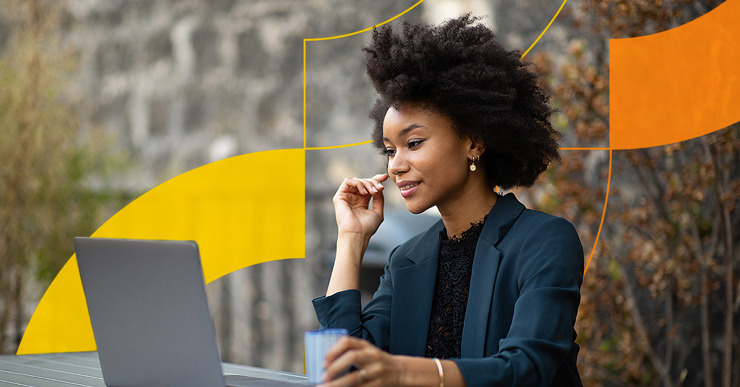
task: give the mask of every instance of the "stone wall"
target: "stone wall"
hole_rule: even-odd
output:
[[[120,182],[125,189],[144,190],[168,178],[209,162],[234,155],[264,150],[302,146],[302,38],[333,35],[372,24],[376,17],[383,18],[394,14],[405,7],[404,2],[376,2],[370,10],[360,10],[356,1],[239,1],[135,0],[117,1],[69,1],[66,40],[79,53],[80,69],[75,85],[76,96],[85,102],[81,118],[87,128],[102,127],[109,131],[117,146],[130,153],[137,166]],[[332,64],[331,56],[317,58],[316,65]],[[355,72],[354,77],[362,80],[362,72]]]

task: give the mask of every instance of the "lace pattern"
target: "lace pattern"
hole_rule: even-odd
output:
[[[485,221],[485,217],[477,222],[471,223],[471,227],[458,236],[456,235],[448,240],[445,228],[440,233],[441,242],[439,256],[438,268],[425,353],[425,357],[452,358],[460,358],[462,332],[469,291],[472,268],[476,245]]]

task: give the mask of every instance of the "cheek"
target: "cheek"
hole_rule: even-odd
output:
[[[444,168],[447,172],[458,174],[467,171],[468,167],[467,159],[464,155],[460,155],[455,153],[449,153],[445,155],[440,157],[440,163],[444,164]]]

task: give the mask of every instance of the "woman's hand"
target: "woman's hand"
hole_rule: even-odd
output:
[[[360,235],[364,240],[368,240],[377,230],[383,219],[383,205],[384,199],[382,193],[384,186],[380,183],[388,179],[388,174],[379,174],[369,178],[345,178],[341,185],[333,198],[337,223],[340,234],[347,233]],[[370,198],[374,199],[372,209],[369,208]]]
[[[400,386],[401,374],[401,367],[396,357],[380,349],[367,341],[350,336],[345,336],[332,346],[326,356],[324,365],[325,371],[324,377],[325,387],[353,386]],[[351,366],[355,366],[357,370],[338,376]]]
[[[369,178],[345,178],[335,195],[333,200],[338,228],[337,249],[336,257],[326,295],[330,296],[338,292],[349,289],[359,289],[361,263],[370,238],[377,230],[383,219],[383,187],[381,183],[389,178],[387,174],[379,174]],[[371,197],[373,201],[372,209],[369,208]]]

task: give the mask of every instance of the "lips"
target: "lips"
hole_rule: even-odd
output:
[[[405,198],[413,194],[417,189],[420,183],[421,182],[409,181],[401,181],[396,183],[399,188],[401,192],[401,195]]]

